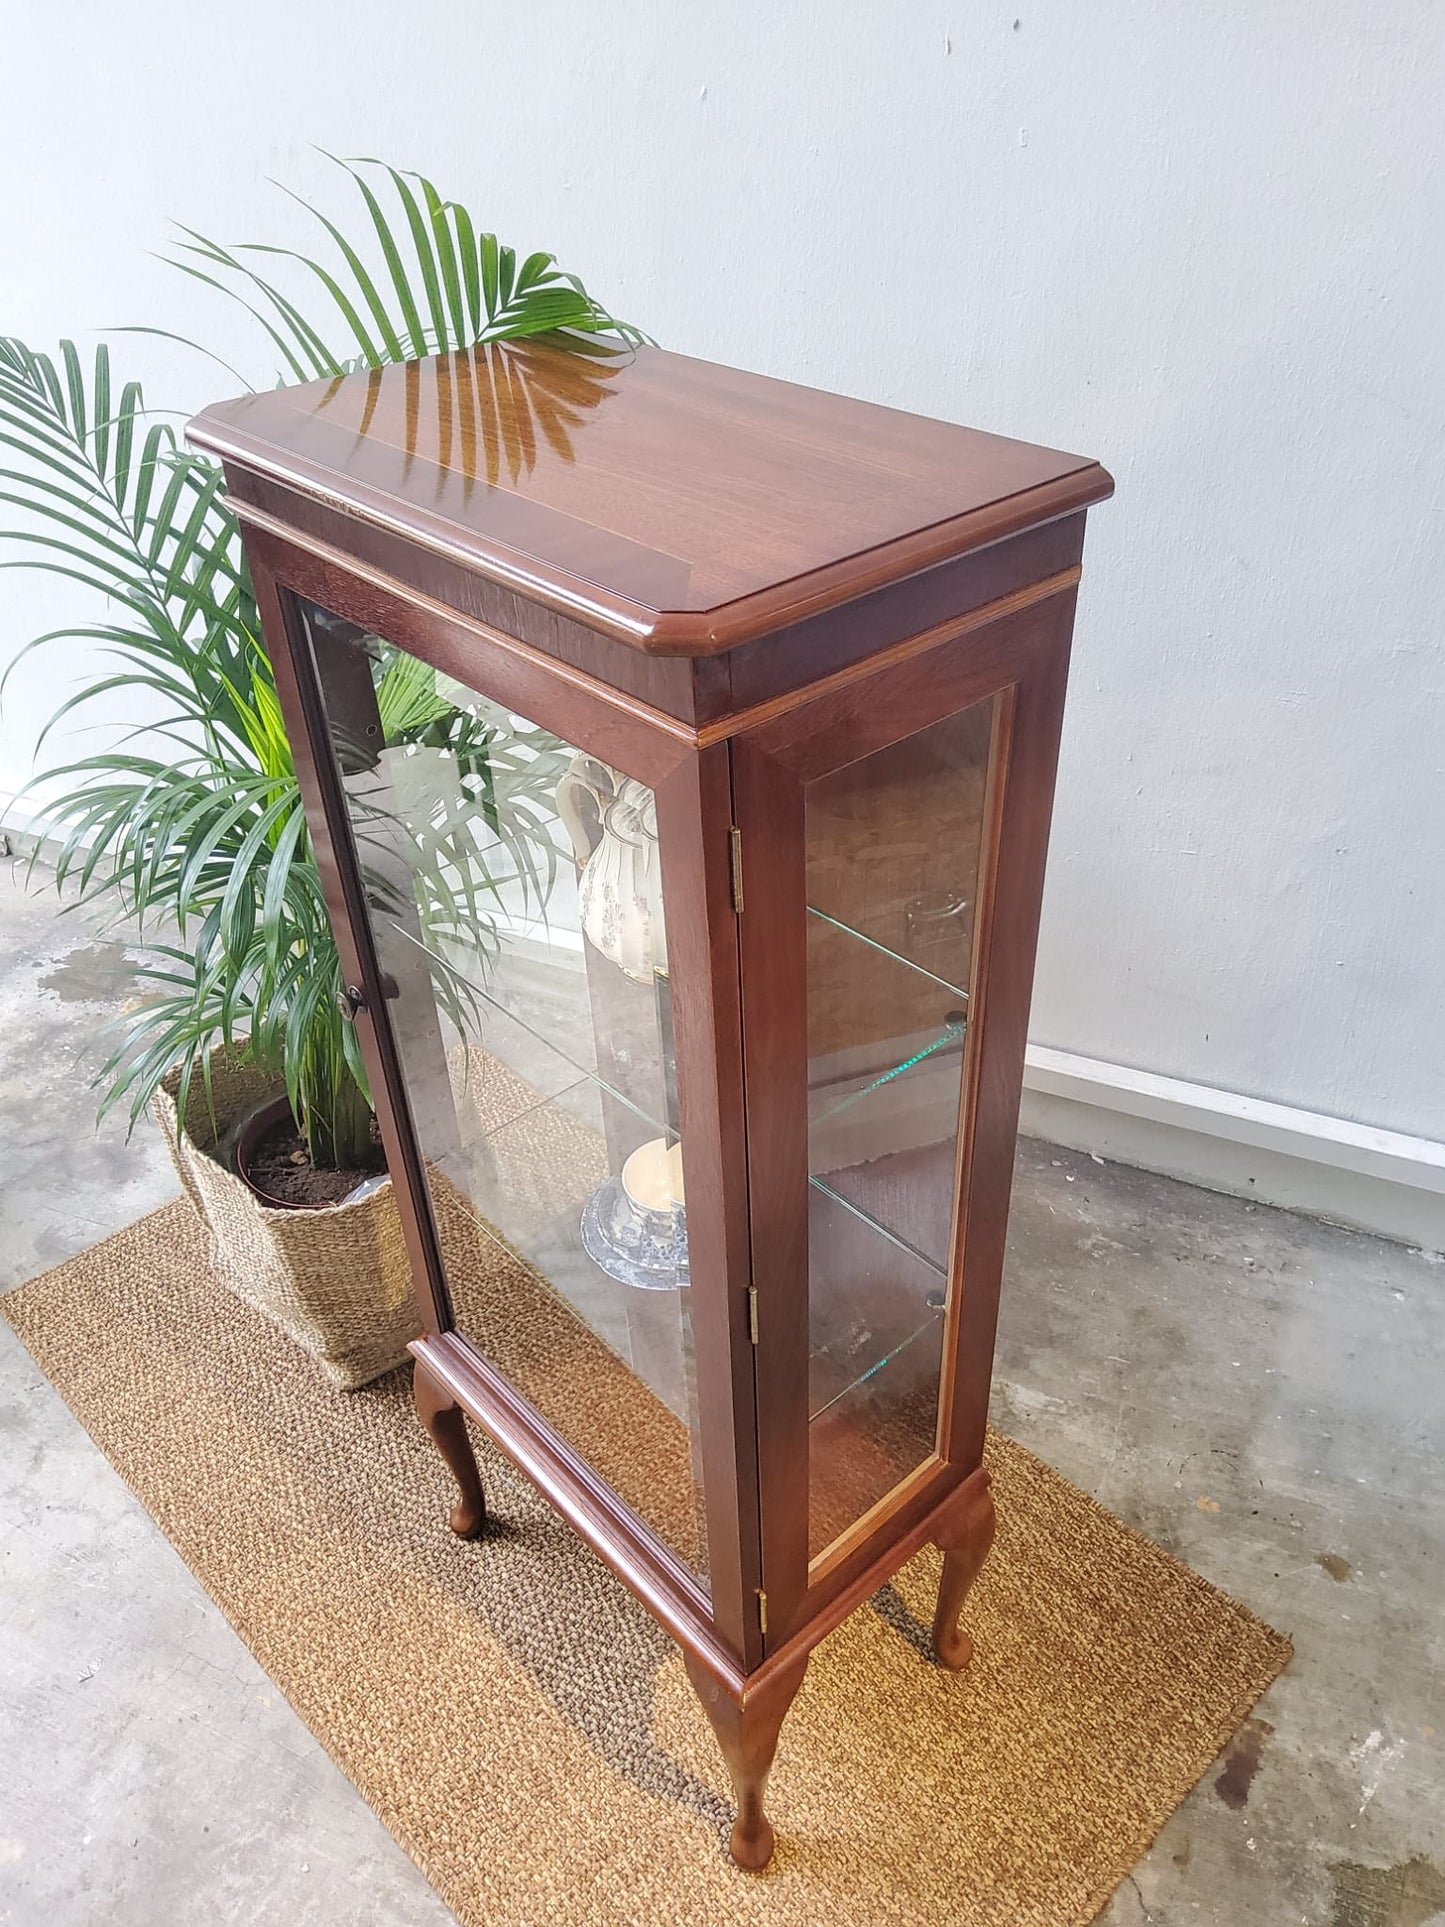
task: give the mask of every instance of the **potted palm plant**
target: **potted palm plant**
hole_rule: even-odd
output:
[[[36,753],[63,723],[103,720],[118,690],[145,690],[154,718],[142,731],[39,773],[56,839],[54,884],[74,901],[103,904],[144,946],[134,998],[102,1072],[101,1114],[120,1106],[133,1126],[149,1107],[165,1128],[183,1185],[209,1230],[218,1275],[316,1356],[335,1384],[357,1386],[400,1361],[415,1327],[409,1275],[389,1183],[381,1178],[366,1072],[343,1004],[341,972],[233,516],[219,466],[182,450],[170,421],[148,408],[138,382],[117,380],[104,343],[87,364],[69,341],[55,358],[0,338],[0,498],[10,511],[0,536],[22,549],[17,565],[46,569],[106,600],[102,616],[36,637],[29,649],[82,640],[108,655],[114,666],[70,695],[47,724]],[[369,162],[343,165],[366,210],[363,240],[318,213],[330,247],[320,259],[264,245],[228,249],[186,229],[174,265],[244,304],[279,358],[281,380],[309,380],[439,352],[506,352],[494,344],[545,332],[573,346],[588,368],[582,386],[531,398],[540,427],[554,447],[584,406],[604,395],[609,361],[639,339],[542,253],[521,260],[421,178]],[[564,765],[551,737],[495,728],[439,688],[433,671],[371,638],[385,746],[453,756],[473,778],[463,810],[393,825],[431,930],[485,950],[492,865],[545,896],[554,846],[540,830]],[[428,946],[438,994],[460,1027],[469,985]],[[498,439],[496,459],[518,469],[533,443]]]

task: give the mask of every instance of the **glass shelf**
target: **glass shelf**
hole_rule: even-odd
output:
[[[931,1040],[924,1043],[910,1055],[903,1057],[878,1074],[859,1083],[858,1087],[821,1104],[810,1104],[810,1125],[820,1125],[837,1116],[940,1052],[955,1046],[962,1047],[966,1032],[966,1021],[948,1022]]]
[[[834,1407],[890,1367],[912,1347],[921,1345],[935,1333],[941,1322],[942,1307],[932,1311],[912,1332],[907,1333],[889,1352],[879,1358],[853,1380],[836,1391],[825,1403],[810,1411],[810,1423],[821,1419]]]
[[[929,1269],[937,1278],[947,1281],[947,1265],[928,1255],[857,1203],[831,1187],[824,1179],[813,1175],[809,1181],[812,1187],[857,1218],[865,1226]]]
[[[823,1185],[810,1186],[810,1276],[827,1280],[826,1296],[815,1293],[811,1309],[808,1379],[810,1484],[810,1553],[816,1555],[934,1451],[944,1324],[944,1309],[929,1299],[938,1295],[943,1272],[873,1219]]]
[[[810,903],[807,907],[808,914],[891,960],[912,970],[948,991],[964,1005],[968,1000],[967,990],[936,974],[914,958],[886,944]]]
[[[559,1063],[623,1107],[646,1126],[645,1137],[667,1135],[667,1121],[652,1115],[621,1087],[621,1080],[605,1078],[594,1063],[585,1062],[585,1053],[572,1046],[563,1029],[543,1029],[541,1018],[529,1019],[515,1005],[482,985],[472,986],[479,1003],[487,1008],[488,1020],[478,1033],[478,1040],[495,1057],[537,1087],[539,1063]],[[550,1083],[552,1078],[543,1076],[542,1083]],[[553,1093],[543,1089],[542,1099]]]

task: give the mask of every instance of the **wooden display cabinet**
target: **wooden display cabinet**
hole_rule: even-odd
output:
[[[946,1554],[933,1639],[945,1667],[969,1658],[959,1613],[994,1531],[982,1452],[1039,905],[1085,514],[1113,485],[1095,462],[643,348],[621,357],[576,340],[536,339],[251,396],[204,411],[189,437],[222,458],[245,545],[414,1272],[423,1335],[414,1343],[416,1406],[461,1489],[452,1529],[479,1535],[486,1508],[464,1414],[486,1431],[678,1639],[736,1786],[735,1859],[760,1868],[773,1848],[762,1798],[780,1727],[814,1645],[928,1541]],[[388,748],[389,719],[418,701],[439,714],[433,746]]]

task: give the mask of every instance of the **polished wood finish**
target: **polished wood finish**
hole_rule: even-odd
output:
[[[413,1397],[418,1416],[456,1480],[460,1497],[449,1513],[450,1530],[465,1539],[479,1538],[485,1529],[487,1515],[483,1485],[472,1446],[467,1434],[465,1412],[459,1403],[419,1358],[414,1366]]]
[[[721,744],[689,757],[655,788],[668,924],[668,966],[675,987],[673,1018],[683,1142],[687,1161],[687,1215],[693,1331],[698,1355],[715,1363],[699,1375],[697,1389],[706,1492],[712,1603],[715,1624],[745,1665],[757,1665],[764,1649],[755,1603],[762,1581],[756,1498],[758,1483],[755,1391],[747,1293],[751,1276],[742,1026],[729,836],[733,813],[730,758]]]
[[[260,393],[206,410],[189,429],[191,440],[244,469],[281,480],[413,542],[457,557],[523,595],[652,653],[714,654],[845,602],[907,575],[1087,506],[1111,486],[1093,461],[644,347],[616,359],[536,340],[492,345],[404,366]]]
[[[244,523],[247,553],[294,592],[392,640],[504,704],[524,709],[531,720],[584,747],[583,738],[605,740],[611,763],[655,787],[699,740],[693,728],[491,627],[405,590],[404,585],[366,570],[339,553],[303,546],[270,529]]]
[[[549,659],[618,697],[630,697],[655,716],[699,732],[726,723],[737,712],[787,690],[805,690],[820,676],[864,659],[960,613],[973,610],[1080,563],[1085,517],[1077,512],[944,562],[719,655],[688,657],[651,655],[519,594],[443,551],[419,547],[405,538],[227,461],[228,498],[246,530],[275,536],[463,623],[472,623],[486,636],[502,635],[516,653]]]
[[[812,686],[782,691],[770,699],[739,710],[720,721],[702,724],[695,733],[698,743],[705,744],[726,739],[763,726],[804,705],[813,705],[820,697],[847,690],[866,678],[870,691],[877,686],[872,680],[880,671],[935,649],[939,644],[986,627],[1077,585],[1081,571],[1075,566],[1029,584],[969,611],[899,639],[896,643],[877,651],[869,661],[846,665],[818,678]]]
[[[415,1344],[417,1409],[459,1483],[454,1529],[480,1532],[486,1513],[463,1413],[476,1420],[678,1640],[735,1782],[734,1858],[755,1868],[772,1850],[762,1795],[781,1725],[815,1644],[927,1542],[945,1549],[934,1643],[944,1666],[967,1661],[959,1611],[988,1549],[994,1515],[981,1459],[1034,950],[1086,507],[1113,486],[1095,463],[649,350],[616,357],[533,341],[257,396],[206,411],[190,432],[226,461],[344,969],[363,993],[357,1021],[427,1329]],[[402,1069],[331,738],[338,701],[365,720],[302,614],[303,600],[388,640],[654,791],[664,883],[680,1127],[687,1153],[687,1216],[707,1577],[691,1571],[456,1325],[418,1118]],[[980,830],[934,1449],[810,1558],[807,788],[982,702],[991,721]]]
[[[803,1652],[735,1694],[726,1689],[702,1660],[691,1652],[684,1655],[688,1673],[718,1740],[734,1789],[737,1813],[729,1840],[733,1861],[748,1870],[761,1870],[771,1859],[775,1842],[772,1828],[762,1805],[783,1722],[807,1670],[808,1652]]]
[[[968,1593],[983,1566],[995,1538],[996,1518],[986,1472],[981,1479],[966,1488],[933,1537],[945,1556],[932,1632],[934,1648],[940,1664],[951,1671],[963,1670],[971,1661],[974,1649],[971,1637],[958,1622]]]

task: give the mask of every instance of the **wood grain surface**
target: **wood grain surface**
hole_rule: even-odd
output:
[[[481,345],[468,351],[252,395],[208,408],[188,429],[194,444],[438,551],[647,652],[709,655],[1030,527],[1072,513],[1111,492],[1111,479],[1088,459],[644,347],[621,357],[541,339]]]

